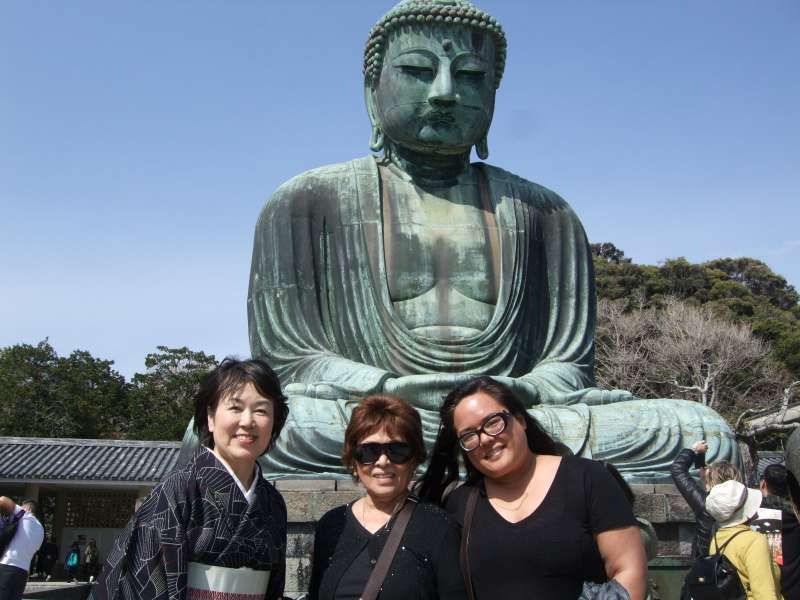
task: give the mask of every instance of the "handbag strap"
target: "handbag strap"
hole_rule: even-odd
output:
[[[472,584],[471,571],[468,556],[468,550],[470,533],[475,510],[478,498],[479,491],[477,487],[473,487],[470,491],[467,498],[465,510],[460,548],[460,561],[467,595],[469,600],[475,600],[474,592]]]
[[[360,600],[376,600],[401,541],[403,535],[417,503],[416,497],[408,496],[403,507],[399,512],[385,544],[379,556],[375,566],[366,584]]]

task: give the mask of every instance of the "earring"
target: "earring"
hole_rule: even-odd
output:
[[[487,159],[489,155],[488,142],[487,135],[484,135],[478,142],[475,146],[476,152],[478,156],[481,160]]]
[[[370,149],[374,152],[379,152],[383,150],[384,144],[384,135],[379,125],[375,124],[372,128],[372,132],[370,142]]]

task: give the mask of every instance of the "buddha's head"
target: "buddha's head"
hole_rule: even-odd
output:
[[[504,69],[506,53],[506,38],[496,20],[466,0],[404,0],[397,5],[373,27],[366,46],[364,67],[366,103],[373,128],[371,149],[379,152],[388,140],[389,145],[427,154],[465,154],[474,146],[482,159],[488,156],[487,136],[493,113],[495,97]]]

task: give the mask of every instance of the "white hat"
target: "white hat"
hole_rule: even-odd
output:
[[[706,511],[719,523],[721,528],[734,526],[747,522],[757,511],[761,504],[762,496],[761,491],[748,488],[738,481],[730,480],[711,488],[705,502]]]

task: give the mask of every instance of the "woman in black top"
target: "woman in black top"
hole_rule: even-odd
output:
[[[361,597],[367,582],[395,523],[395,516],[406,502],[417,502],[417,498],[408,498],[408,487],[415,469],[426,457],[419,413],[403,400],[392,396],[377,395],[366,398],[354,409],[345,434],[343,461],[365,488],[367,495],[354,502],[331,510],[322,517],[315,531],[315,542],[309,596],[311,600],[356,600]],[[378,600],[460,600],[466,597],[458,560],[459,540],[457,527],[442,509],[431,504],[417,503],[381,589]]]
[[[451,391],[441,408],[442,423],[429,467],[418,489],[422,498],[441,502],[445,488],[458,480],[460,452],[467,471],[467,483],[448,496],[447,509],[462,526],[468,497],[477,490],[477,501],[466,550],[476,599],[531,598],[574,600],[580,595],[584,582],[608,582],[605,589],[638,600],[644,599],[646,584],[646,559],[633,513],[619,486],[598,462],[566,455],[561,445],[551,439],[504,384],[484,376]]]

